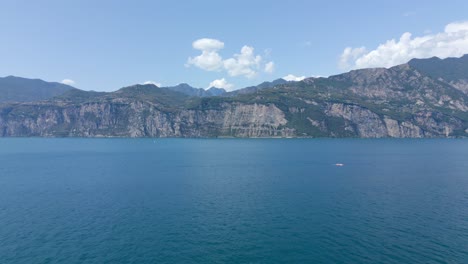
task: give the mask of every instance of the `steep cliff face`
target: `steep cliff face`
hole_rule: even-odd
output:
[[[310,114],[310,109],[298,107],[291,107],[284,111],[273,104],[258,104],[224,103],[218,109],[188,109],[172,111],[163,111],[158,106],[148,102],[134,101],[129,102],[111,101],[79,104],[75,105],[58,105],[45,102],[40,106],[25,103],[4,108],[0,117],[0,135],[4,137],[8,136],[77,137],[228,137],[282,137],[311,136],[341,137],[345,136],[367,138],[395,137],[401,138],[444,137],[460,136],[466,129],[462,120],[432,112],[418,112],[409,119],[404,121],[374,112],[362,106],[342,103],[326,103],[322,105],[311,104],[322,110],[318,119],[316,114]],[[308,124],[314,128],[300,134],[293,121],[296,116],[303,116]],[[29,112],[32,106],[36,110],[34,113]]]
[[[23,103],[0,103],[0,136],[50,136],[101,137],[351,137],[374,138],[386,137],[409,138],[436,137],[468,137],[468,96],[465,92],[464,70],[465,56],[454,75],[452,71],[439,71],[423,66],[420,71],[409,64],[396,66],[389,69],[382,68],[357,70],[327,78],[311,78],[298,82],[282,82],[277,85],[270,83],[223,96],[192,96],[151,85],[135,85],[109,93],[85,92],[74,88],[65,94],[46,101]],[[439,74],[434,77],[429,74]]]
[[[457,110],[468,111],[465,99],[466,96],[460,90],[445,82],[435,80],[410,67],[407,63],[387,69],[383,68],[357,70],[347,73],[330,77],[333,80],[349,85],[345,91],[348,95],[353,94],[367,100],[372,100],[380,102],[409,103],[419,102],[420,105],[424,105],[437,106]],[[461,89],[464,83],[459,83]]]
[[[212,110],[180,110],[168,112],[160,110],[157,106],[148,102],[133,101],[129,102],[103,102],[61,106],[45,103],[33,114],[26,114],[30,108],[36,105],[22,104],[12,107],[10,112],[5,111],[0,117],[0,131],[2,136],[56,136],[99,137],[112,136],[121,137],[203,137],[224,136],[247,137],[276,137],[293,136],[295,130],[285,127],[287,122],[283,112],[274,105],[249,104],[223,104],[220,109]]]
[[[364,138],[377,138],[384,137],[407,138],[440,137],[447,137],[454,136],[454,132],[463,130],[464,128],[462,120],[445,116],[439,113],[429,112],[423,112],[415,113],[413,117],[405,121],[399,121],[385,115],[379,115],[365,108],[356,105],[334,104],[329,104],[326,110],[326,114],[330,116],[344,118],[346,126],[345,129],[353,132],[356,136]]]

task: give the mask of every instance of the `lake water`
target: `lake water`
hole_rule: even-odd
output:
[[[0,263],[468,263],[468,140],[247,139],[27,139],[0,139]]]

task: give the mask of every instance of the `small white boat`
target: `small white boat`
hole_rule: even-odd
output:
[[[338,166],[341,167],[345,165],[342,163],[336,163],[335,166]]]

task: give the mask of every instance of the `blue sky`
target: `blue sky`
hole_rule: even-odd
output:
[[[428,57],[432,55],[455,56],[468,52],[468,33],[468,12],[468,1],[362,1],[243,1],[90,1],[86,0],[74,1],[42,1],[0,0],[0,76],[13,75],[50,81],[61,81],[67,79],[77,87],[86,90],[112,91],[124,86],[151,81],[167,86],[185,82],[197,87],[206,88],[213,82],[230,89],[236,89],[289,75],[302,76],[327,76],[355,68],[371,66],[390,66],[401,62],[412,56]],[[436,45],[441,42],[446,44],[443,49]],[[403,36],[406,31],[412,34]]]

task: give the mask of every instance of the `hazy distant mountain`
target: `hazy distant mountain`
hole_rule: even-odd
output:
[[[289,82],[281,78],[279,79],[277,79],[271,82],[264,82],[256,86],[252,86],[233,91],[223,94],[226,96],[234,96],[242,94],[254,93],[255,92],[263,89],[270,88],[280,85],[288,83]]]
[[[166,87],[161,87],[167,89],[185,94],[191,96],[202,97],[213,96],[217,96],[226,93],[225,89],[217,88],[213,87],[207,90],[206,90],[202,88],[195,88],[185,83],[182,83],[176,86]]]
[[[448,82],[457,88],[465,93],[468,93],[468,55],[464,55],[463,57],[459,58],[450,58],[442,59],[434,57],[427,59],[412,59],[408,64],[419,71],[427,75],[436,79],[440,79],[444,81]]]
[[[287,83],[284,79],[278,79],[271,82],[264,82],[256,86],[252,86],[244,88],[229,92],[226,92],[226,90],[221,88],[212,87],[206,90],[202,88],[195,88],[185,83],[180,84],[176,86],[166,87],[162,87],[164,88],[191,96],[199,97],[220,96],[233,96],[241,94],[245,94],[255,92],[262,89],[269,88],[279,85]]]
[[[9,77],[0,78],[0,102],[14,101],[19,102],[36,101],[49,99],[55,96],[63,94],[65,92],[75,88],[71,86],[60,83],[54,82],[48,82],[38,79],[30,79],[12,76],[7,76]]]
[[[462,79],[468,79],[468,55],[465,55],[460,58],[451,58],[441,59],[437,57],[433,57],[428,59],[413,59],[408,62],[409,65],[423,73],[435,78],[441,78],[447,81],[454,81]]]
[[[112,136],[127,137],[340,137],[374,138],[379,137],[415,138],[430,137],[468,137],[468,95],[453,84],[464,78],[463,71],[453,70],[468,67],[468,62],[466,56],[457,59],[441,60],[436,59],[416,60],[387,69],[383,68],[362,69],[324,78],[310,78],[297,82],[280,81],[262,84],[228,96],[210,96],[204,97],[185,94],[173,88],[158,88],[153,85],[137,85],[126,87],[114,92],[90,92],[71,90],[60,96],[42,102],[14,103],[0,103],[0,136],[61,136],[102,137]],[[194,91],[185,85],[186,91]]]
[[[208,96],[218,96],[222,95],[226,93],[226,90],[222,88],[212,87],[210,87],[210,88],[206,90],[206,94],[208,94]]]

